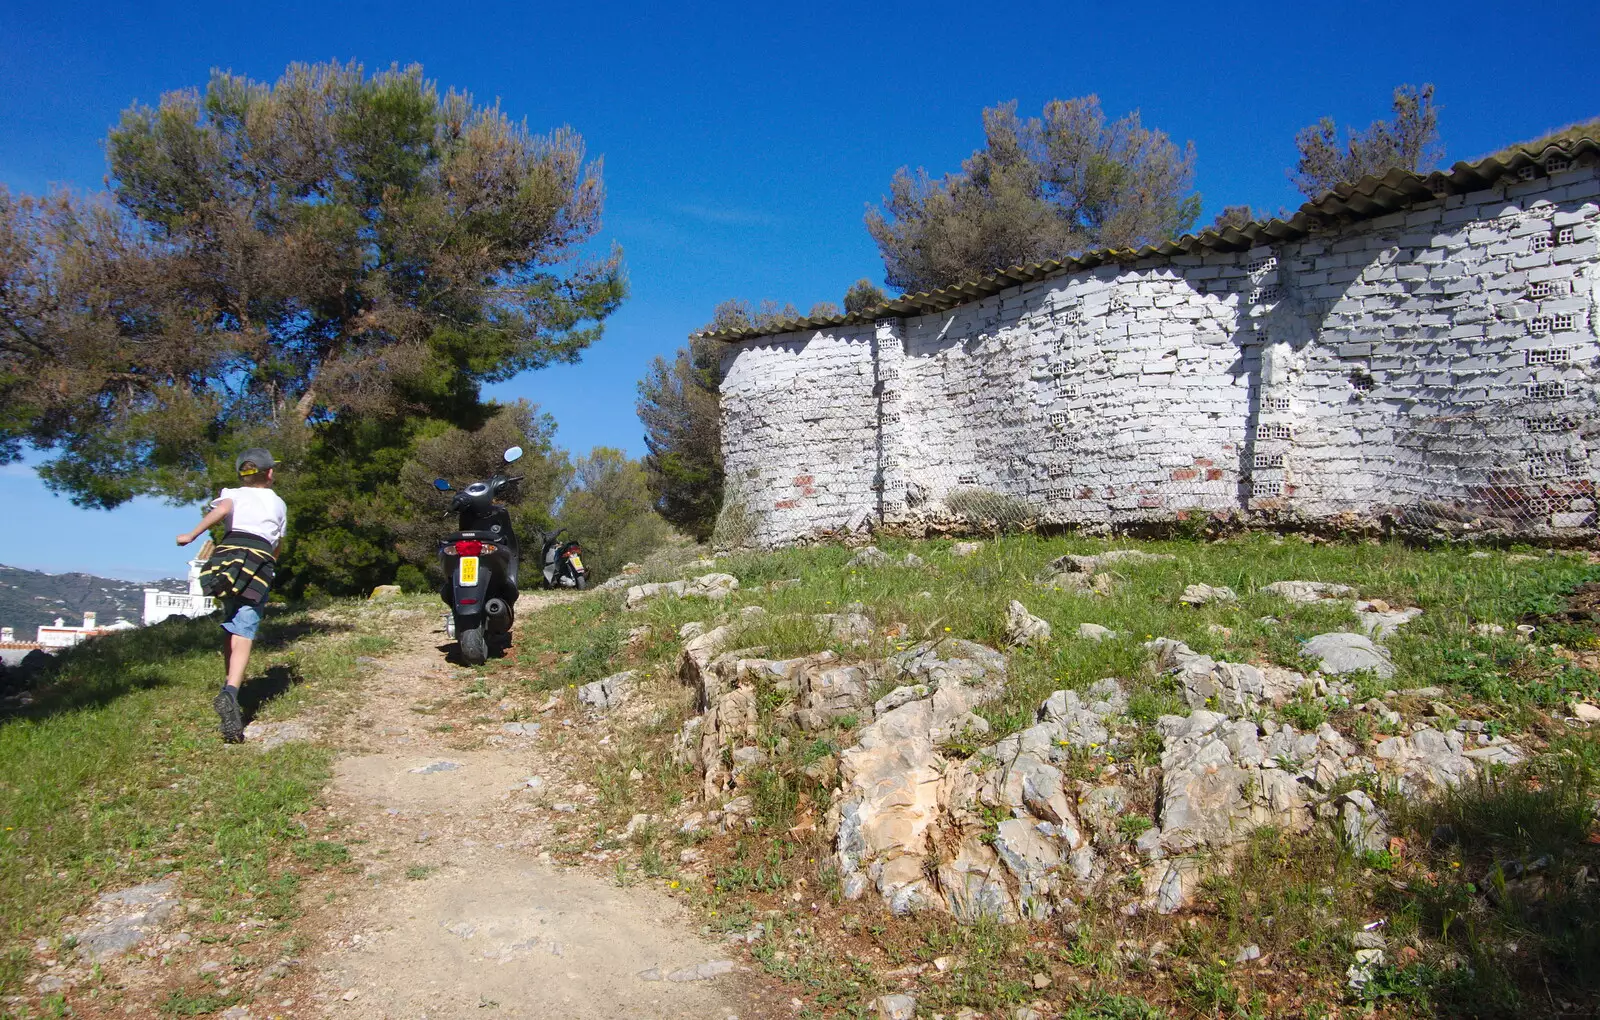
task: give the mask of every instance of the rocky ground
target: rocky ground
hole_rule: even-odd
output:
[[[337,866],[311,875],[289,937],[269,941],[279,956],[238,949],[233,938],[190,913],[177,876],[104,894],[59,945],[44,939],[32,990],[44,997],[81,987],[116,988],[115,996],[71,997],[71,1011],[78,1015],[216,1014],[230,1018],[316,1016],[364,1018],[519,1016],[584,1019],[626,1016],[731,1018],[776,1015],[771,991],[723,941],[704,937],[682,906],[656,888],[618,883],[608,852],[589,850],[584,838],[597,797],[575,771],[573,700],[491,697],[484,674],[447,664],[445,638],[433,612],[398,608],[400,639],[391,652],[369,662],[348,711],[310,711],[298,719],[252,724],[238,754],[254,754],[296,740],[320,740],[338,749],[333,776],[316,811],[302,820]],[[228,927],[247,930],[279,927],[258,916]]]
[[[1600,1002],[1600,990],[1578,961],[1600,945],[1599,657],[1582,556],[1315,549],[1261,538],[1240,546],[1164,545],[1067,552],[1029,541],[920,546],[913,550],[816,550],[700,561],[667,576],[626,578],[590,595],[527,600],[515,647],[481,670],[449,665],[433,613],[404,604],[363,610],[397,642],[368,665],[346,702],[254,724],[244,754],[315,740],[337,750],[332,776],[294,852],[310,862],[292,920],[258,914],[207,926],[171,879],[107,892],[67,939],[38,946],[35,993],[82,990],[97,963],[118,989],[108,1016],[147,1008],[241,1016],[820,1016],[1106,1020],[1166,1016],[1580,1016]],[[95,1001],[69,997],[79,1015],[96,1015]]]
[[[1148,975],[1165,971],[1172,985],[1150,997],[1179,1005],[1212,968],[1237,968],[1214,982],[1235,1004],[1252,987],[1265,1014],[1305,1008],[1401,1000],[1405,1009],[1433,1009],[1413,982],[1471,964],[1406,926],[1386,925],[1381,888],[1433,882],[1438,864],[1461,869],[1474,851],[1448,823],[1415,833],[1431,811],[1503,812],[1500,790],[1547,782],[1551,751],[1587,759],[1594,751],[1568,740],[1599,719],[1593,676],[1561,675],[1588,695],[1557,697],[1545,713],[1510,692],[1496,700],[1417,682],[1424,652],[1407,642],[1399,668],[1389,643],[1426,616],[1421,605],[1371,596],[1360,586],[1293,576],[1243,589],[1252,606],[1271,606],[1300,632],[1289,668],[1279,655],[1200,653],[1178,637],[1120,632],[1086,619],[1174,555],[1123,549],[1057,557],[1028,585],[1023,597],[1080,621],[1065,633],[1012,598],[989,643],[932,635],[917,600],[939,600],[932,590],[890,600],[817,605],[809,614],[777,593],[802,579],[745,585],[725,570],[629,587],[624,605],[641,622],[653,604],[668,607],[629,638],[647,645],[678,620],[675,673],[694,705],[672,744],[695,792],[659,826],[703,844],[710,901],[727,904],[742,878],[715,857],[817,853],[825,865],[784,869],[781,883],[813,911],[806,938],[788,938],[765,959],[771,969],[794,975],[793,958],[848,945],[855,903],[924,928],[939,914],[963,925],[1053,926],[1060,941],[1117,929],[1118,970],[1135,965],[1123,989],[1148,988]],[[1032,963],[1033,994],[950,994],[975,961],[908,953],[911,963],[847,985],[883,1015],[979,1016],[961,1002],[1017,1002],[983,1015],[1049,1016],[1083,998],[1039,993],[1083,976]],[[1219,891],[1253,901],[1309,876],[1282,866],[1262,890],[1238,887],[1262,848],[1315,860],[1323,875],[1297,925],[1324,930],[1292,952],[1263,952],[1269,933],[1236,924],[1213,962],[1171,952],[1201,920],[1214,921]],[[1593,901],[1596,876],[1572,857],[1558,880],[1549,855],[1500,847],[1481,866],[1508,890],[1482,901],[1484,881],[1466,883],[1465,914],[1541,899],[1553,886]],[[1272,615],[1240,620],[1242,594],[1228,585],[1194,581],[1170,588],[1160,603],[1238,622],[1203,624],[1208,645],[1239,649],[1236,630],[1268,635],[1292,629]],[[1024,700],[1042,659],[1072,663],[1070,647],[1104,644],[1135,668]],[[1534,658],[1535,625],[1451,610],[1437,628],[1496,648],[1506,660]],[[845,587],[873,585],[879,571],[934,588],[945,582],[923,556],[867,549],[844,562]],[[604,713],[634,695],[658,703],[670,696],[635,669],[594,681],[589,705]],[[1588,779],[1574,831],[1595,836],[1594,788]],[[1555,1015],[1586,1007],[1551,997]],[[744,900],[770,908],[783,898],[755,895]],[[1549,559],[1513,553],[1510,567]],[[774,804],[774,787],[789,790],[790,804]],[[1553,641],[1555,657],[1583,658]],[[1586,612],[1580,588],[1571,612]],[[970,543],[948,556],[977,555]]]

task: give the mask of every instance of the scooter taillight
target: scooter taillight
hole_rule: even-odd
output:
[[[462,540],[455,543],[455,551],[458,555],[469,556],[474,556],[481,555],[483,548],[483,544],[481,541],[469,540]]]

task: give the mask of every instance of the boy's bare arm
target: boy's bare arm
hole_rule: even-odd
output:
[[[185,546],[191,543],[200,535],[206,532],[214,525],[228,516],[233,511],[233,501],[229,498],[224,498],[217,501],[212,509],[192,531],[178,535],[176,540],[178,546]]]

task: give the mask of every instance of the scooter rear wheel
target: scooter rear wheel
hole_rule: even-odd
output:
[[[578,590],[584,590],[587,586],[587,577],[583,574],[578,574],[575,578],[575,585]]]
[[[480,626],[467,629],[459,630],[458,643],[463,656],[468,662],[474,665],[480,665],[487,661],[488,655],[488,643],[484,628]]]

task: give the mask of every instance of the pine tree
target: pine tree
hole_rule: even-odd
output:
[[[47,483],[81,505],[110,508],[141,494],[192,501],[231,477],[233,453],[247,445],[267,445],[292,468],[281,475],[295,516],[282,576],[291,586],[312,581],[334,590],[358,589],[395,571],[394,539],[377,510],[417,438],[444,426],[474,430],[495,413],[478,399],[480,385],[580,355],[624,296],[620,253],[585,260],[581,250],[598,231],[604,194],[599,163],[585,161],[582,139],[568,127],[540,136],[461,92],[441,91],[415,67],[366,75],[357,64],[295,65],[272,85],[218,72],[204,89],[175,92],[127,110],[108,138],[109,194],[87,198],[60,193],[41,198],[0,196],[0,458],[15,458],[27,446],[51,455],[40,471]]]
[[[1130,247],[1174,237],[1191,228],[1200,210],[1200,196],[1192,192],[1195,153],[1191,142],[1181,149],[1163,132],[1143,127],[1137,111],[1111,123],[1106,121],[1097,96],[1047,103],[1042,118],[1020,120],[1015,101],[983,111],[986,145],[964,161],[961,172],[936,180],[903,167],[896,173],[881,210],[869,210],[865,221],[884,261],[887,282],[908,292],[925,291],[985,276],[1010,266],[1064,257],[1096,247]]]

